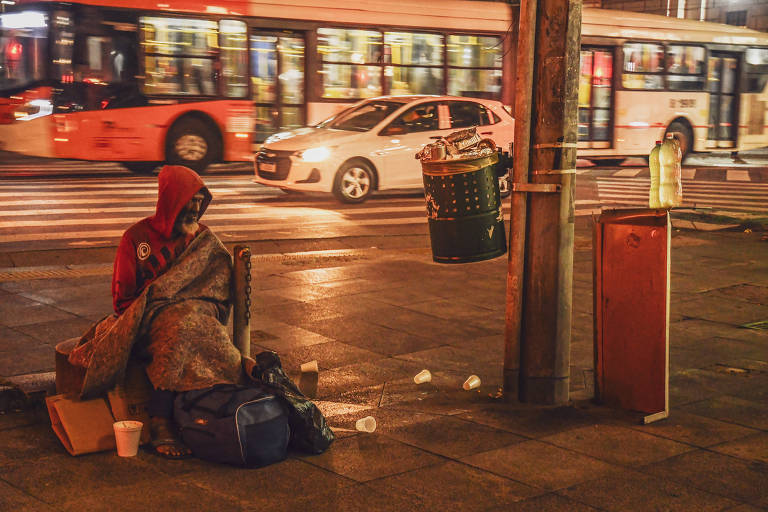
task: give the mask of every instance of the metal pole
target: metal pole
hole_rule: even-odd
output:
[[[574,224],[573,189],[576,165],[578,88],[580,51],[581,0],[538,0],[535,27],[534,67],[532,74],[534,84],[530,133],[529,166],[530,184],[518,185],[526,191],[514,194],[529,193],[526,223],[525,258],[522,285],[523,290],[520,343],[520,374],[518,396],[521,401],[536,403],[555,404],[567,402],[569,395],[569,380]]]
[[[511,195],[511,212],[509,234],[508,268],[506,288],[506,308],[504,370],[504,395],[507,400],[517,399],[519,384],[523,286],[527,212],[527,194],[513,191]],[[515,132],[514,136],[512,184],[527,183],[530,154],[531,120],[531,110],[533,91],[534,49],[537,6],[535,0],[521,1],[518,36],[515,93]]]
[[[243,356],[250,357],[250,295],[251,291],[250,282],[250,263],[251,253],[248,246],[234,246],[234,259],[232,284],[233,294],[233,342]]]

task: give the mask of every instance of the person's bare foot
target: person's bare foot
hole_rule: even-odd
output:
[[[175,433],[175,428],[170,419],[158,417],[152,417],[150,420],[151,443],[156,453],[164,458],[173,459],[182,459],[190,457],[192,452]]]

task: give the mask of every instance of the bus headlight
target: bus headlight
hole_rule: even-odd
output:
[[[52,114],[53,110],[51,101],[43,99],[37,99],[29,101],[24,105],[14,111],[14,117],[19,121],[27,121]]]
[[[305,162],[321,162],[329,158],[331,153],[329,148],[325,147],[316,147],[298,153],[297,157],[298,156]]]

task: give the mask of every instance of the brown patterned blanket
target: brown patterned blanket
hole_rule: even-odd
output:
[[[85,398],[96,396],[108,390],[121,381],[130,358],[137,359],[145,364],[147,376],[155,388],[176,391],[184,391],[203,388],[221,383],[241,383],[244,378],[240,354],[228,335],[226,324],[230,308],[231,255],[214,234],[207,229],[195,238],[167,272],[152,282],[121,316],[109,316],[94,325],[81,339],[78,345],[69,355],[69,362],[87,369],[80,397]]]

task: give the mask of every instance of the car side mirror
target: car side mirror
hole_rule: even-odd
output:
[[[407,133],[407,127],[400,125],[391,125],[383,131],[383,135],[389,136],[392,135],[401,135]]]

